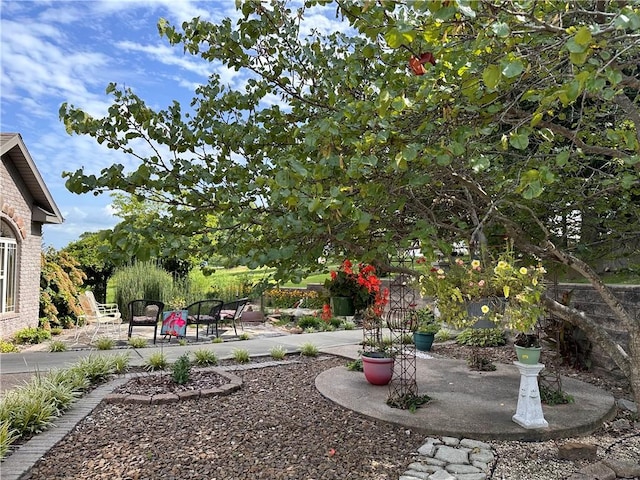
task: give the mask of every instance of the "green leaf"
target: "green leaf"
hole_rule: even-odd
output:
[[[358,219],[358,227],[360,231],[364,232],[369,228],[372,217],[369,213],[365,212],[361,212]]]
[[[415,34],[412,30],[408,29],[400,30],[402,29],[391,29],[385,33],[384,37],[387,44],[390,48],[395,49],[400,48],[403,44],[407,45],[412,43],[415,38]]]
[[[403,170],[401,171],[407,170],[408,166],[407,164],[407,160],[403,154],[403,152],[398,152],[395,157],[396,167],[399,170]]]
[[[532,117],[530,124],[531,127],[533,127],[537,125],[543,118],[543,116],[544,116],[542,112],[536,112]]]
[[[513,78],[519,75],[523,72],[524,68],[524,64],[518,59],[507,62],[503,67],[501,74],[508,78]]]
[[[534,169],[528,171],[523,174],[520,180],[520,184],[516,190],[516,192],[521,194],[525,199],[531,199],[536,198],[541,195],[544,190],[540,179],[539,171]]]
[[[638,182],[638,177],[628,173],[625,173],[620,180],[621,186],[625,189],[629,189],[635,184]]]
[[[592,36],[590,31],[588,27],[582,26],[578,31],[575,36],[575,43],[586,47],[593,41]]]
[[[470,160],[471,165],[474,172],[479,172],[488,169],[490,166],[490,161],[488,157],[484,156],[478,156],[480,157],[475,157]]]
[[[442,166],[446,166],[450,164],[451,164],[452,159],[450,155],[448,154],[440,154],[436,156],[436,161],[437,165]]]
[[[458,10],[465,16],[469,18],[474,18],[477,16],[476,15],[475,11],[471,8],[469,0],[458,0]]]
[[[375,54],[375,50],[373,46],[369,44],[363,48],[362,53],[364,57],[369,59],[373,58]]]
[[[308,206],[308,211],[312,213],[314,213],[321,207],[322,203],[320,199],[316,197],[311,202]]]
[[[575,65],[583,65],[586,61],[588,57],[588,52],[584,52],[586,53],[570,53],[570,58],[571,62]]]
[[[565,150],[558,153],[555,160],[557,166],[562,167],[566,165],[570,155],[569,151]]]
[[[501,75],[500,67],[497,65],[488,65],[483,72],[482,76],[484,84],[490,89],[495,89],[498,85],[500,83]]]
[[[529,144],[528,134],[516,132],[517,133],[511,133],[509,137],[509,144],[513,147],[519,150],[523,150],[527,148]]]
[[[509,25],[505,23],[501,22],[497,22],[493,24],[491,28],[495,35],[501,38],[505,38],[509,36],[511,32]]]
[[[572,53],[582,53],[586,51],[588,47],[584,45],[578,44],[575,39],[575,37],[573,37],[566,41],[565,47],[568,51]]]

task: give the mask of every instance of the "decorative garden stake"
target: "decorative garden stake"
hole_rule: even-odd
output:
[[[514,363],[520,371],[521,377],[518,401],[516,413],[511,419],[516,423],[527,429],[542,428],[548,427],[548,422],[544,419],[538,383],[538,374],[544,368],[544,364],[539,363],[534,365],[529,365],[516,361]]]
[[[387,325],[391,332],[392,344],[395,354],[394,375],[389,385],[389,396],[387,400],[387,404],[394,407],[409,409],[414,408],[427,401],[428,397],[422,397],[418,396],[416,377],[416,363],[415,346],[412,340],[412,334],[416,327],[417,319],[415,312],[415,292],[410,286],[413,279],[404,273],[396,274],[390,285],[390,297],[389,301],[390,309],[387,315]],[[395,262],[402,272],[412,267],[413,261],[412,257],[408,255],[398,257]]]

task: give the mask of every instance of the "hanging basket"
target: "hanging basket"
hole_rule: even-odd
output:
[[[465,302],[467,316],[472,319],[476,319],[471,328],[477,329],[484,328],[496,328],[498,325],[489,319],[490,315],[495,312],[504,313],[506,303],[506,299],[503,297],[487,297]],[[487,305],[490,309],[490,312],[486,313],[482,312],[482,307]]]

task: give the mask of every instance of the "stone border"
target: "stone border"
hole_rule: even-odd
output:
[[[202,398],[219,395],[228,395],[240,389],[243,382],[241,378],[229,371],[240,371],[298,363],[301,363],[296,360],[283,360],[279,361],[269,361],[253,363],[232,365],[220,367],[207,367],[198,369],[199,372],[211,373],[215,373],[228,379],[229,383],[221,386],[207,389],[193,390],[175,393],[148,395],[124,394],[108,393],[103,400],[107,403],[113,403],[148,404],[155,405],[176,403],[185,400],[195,400]],[[123,380],[122,384],[131,379],[143,376],[157,376],[167,374],[164,372],[137,372],[120,375],[119,378]]]
[[[156,405],[176,403],[185,400],[195,400],[202,398],[219,395],[228,395],[240,389],[243,383],[241,378],[220,368],[204,368],[197,371],[208,373],[215,373],[230,380],[227,384],[217,387],[173,393],[150,395],[125,394],[111,393],[106,395],[103,399],[106,403],[116,403],[147,404]],[[121,376],[128,380],[142,376],[158,376],[162,373],[154,372],[150,372],[145,374],[126,374]]]

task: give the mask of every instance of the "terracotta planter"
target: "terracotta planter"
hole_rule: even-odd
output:
[[[368,382],[374,385],[387,385],[391,380],[393,376],[394,363],[394,359],[390,357],[377,357],[362,355],[362,359],[364,375]]]

